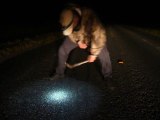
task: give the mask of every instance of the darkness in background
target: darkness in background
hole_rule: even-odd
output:
[[[104,24],[126,24],[128,25],[154,27],[159,28],[160,26],[159,4],[153,0],[151,1],[144,1],[146,2],[138,1],[120,1],[114,0],[110,1],[100,0],[95,1],[91,0],[54,0],[50,1],[21,1],[17,2],[13,1],[6,1],[0,4],[1,8],[0,37],[0,43],[19,38],[21,39],[32,36],[44,33],[56,31],[58,30],[58,22],[59,14],[61,10],[64,6],[67,3],[71,2],[80,4],[80,5],[89,7],[93,9],[97,14]]]

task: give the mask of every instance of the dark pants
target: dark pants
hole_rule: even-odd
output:
[[[56,69],[56,73],[58,74],[62,74],[63,76],[65,69],[65,62],[67,61],[69,53],[75,48],[78,46],[78,45],[74,43],[70,40],[68,39],[70,38],[66,38],[65,40],[60,47],[58,53],[58,65]],[[104,77],[107,77],[111,75],[112,71],[112,67],[109,54],[106,44],[98,56],[99,59],[101,64],[101,70]]]

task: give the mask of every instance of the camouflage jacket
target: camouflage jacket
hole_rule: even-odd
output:
[[[93,11],[87,8],[82,8],[81,11],[81,26],[79,31],[75,31],[70,35],[67,37],[71,38],[69,39],[75,43],[77,43],[77,41],[82,41],[82,42],[87,44],[89,46],[90,52],[93,55],[98,56],[100,52],[106,43],[107,38],[106,33],[106,31],[97,17]]]

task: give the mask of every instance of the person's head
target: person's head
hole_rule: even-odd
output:
[[[60,18],[60,23],[62,28],[63,34],[64,35],[68,36],[69,35],[74,31],[78,30],[80,26],[81,16],[81,10],[78,8],[70,7],[72,8],[67,7],[69,8],[65,8],[61,13]]]

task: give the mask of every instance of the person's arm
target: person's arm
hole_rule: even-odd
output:
[[[93,32],[93,36],[91,42],[90,55],[88,57],[88,61],[90,62],[94,62],[98,56],[105,45],[106,44],[106,40],[107,38],[106,37],[106,33],[104,29],[98,26],[97,26],[96,30]]]

